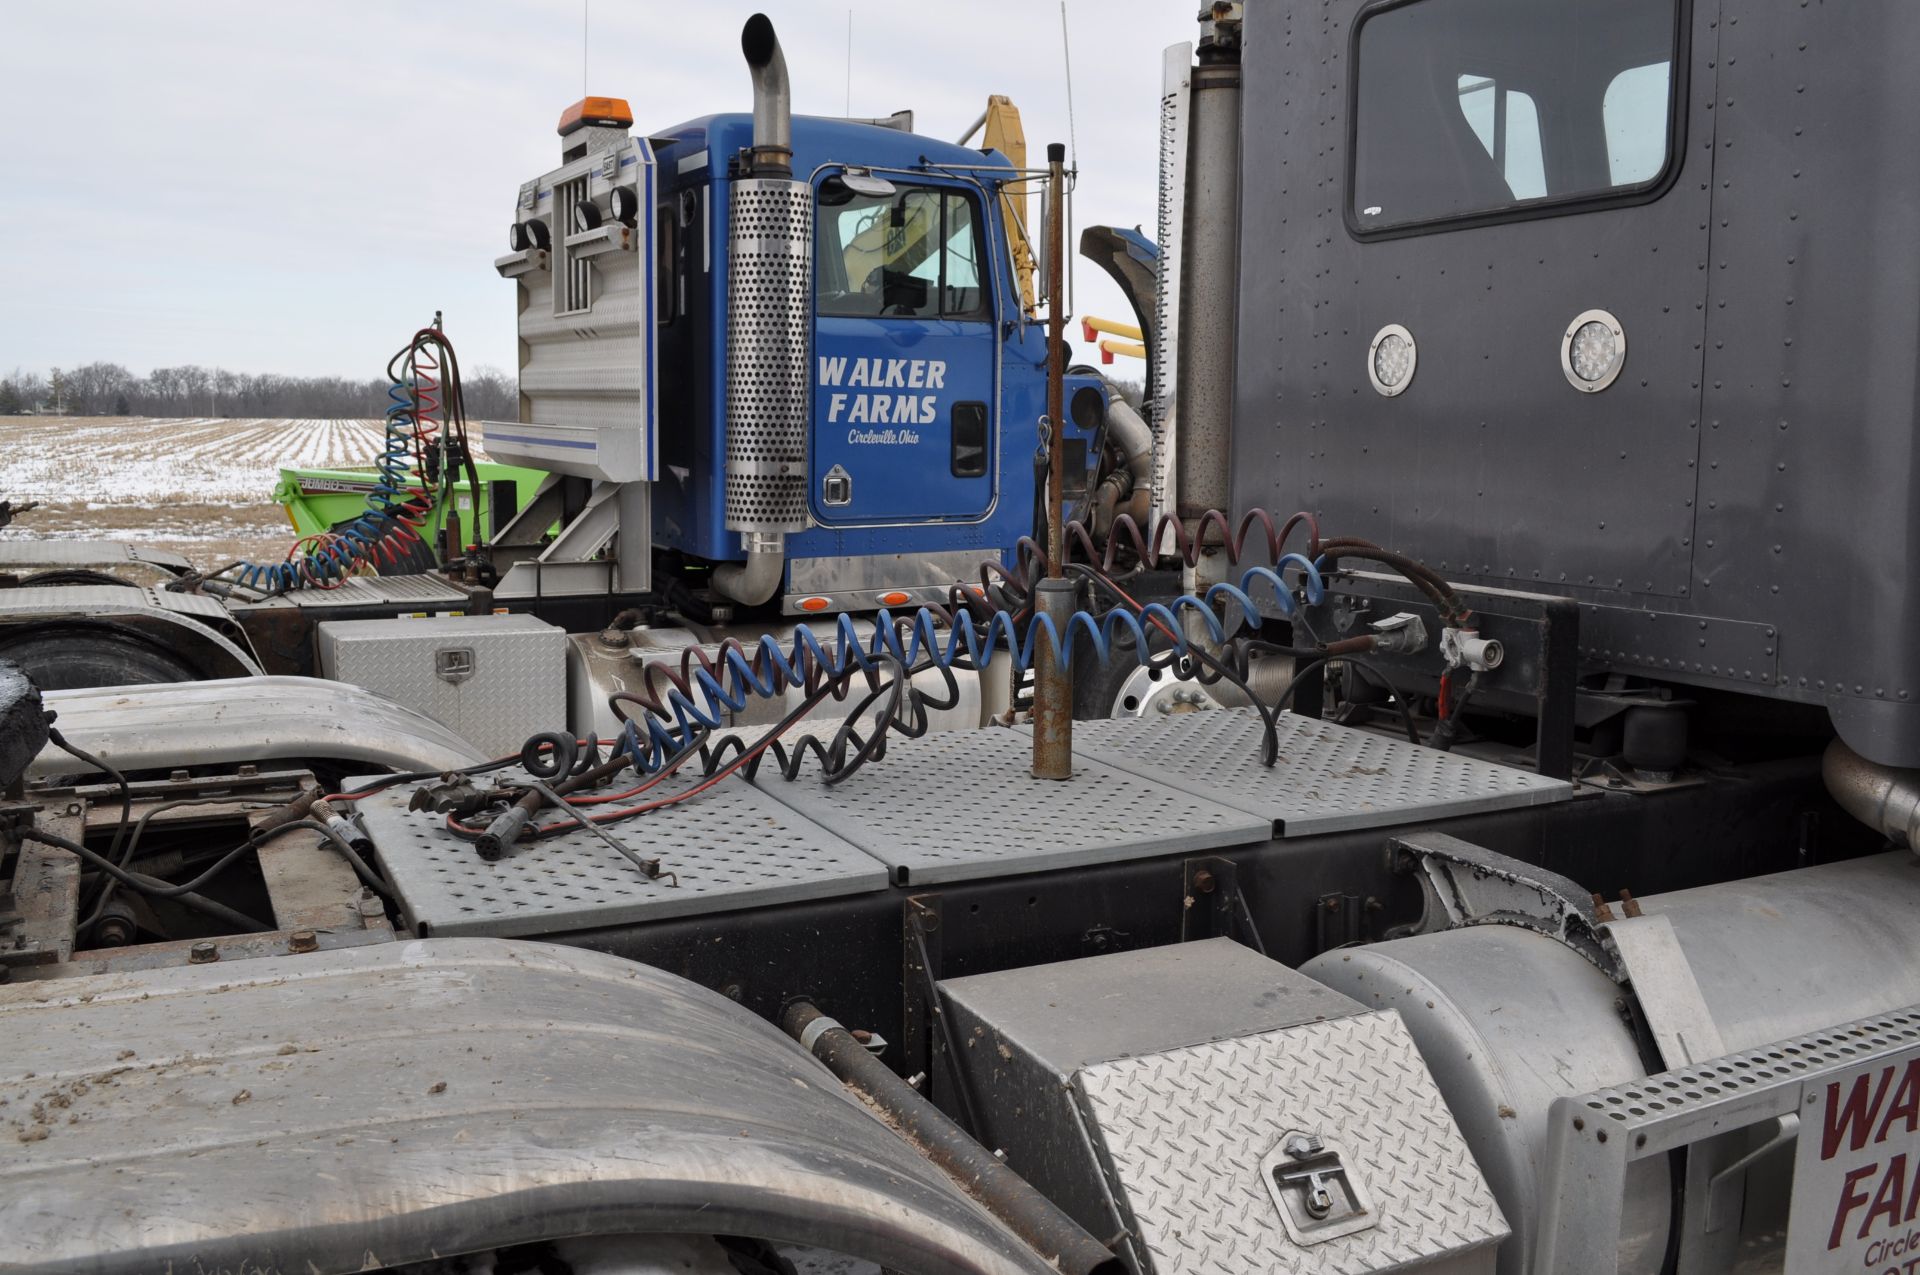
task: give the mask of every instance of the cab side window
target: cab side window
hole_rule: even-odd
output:
[[[984,272],[984,236],[974,199],[969,193],[945,188],[898,186],[890,195],[861,195],[830,179],[822,187],[816,221],[817,310],[821,316],[878,318],[989,319]]]
[[[1628,198],[1657,191],[1661,178],[1674,166],[1675,64],[1680,54],[1681,8],[1672,0],[1387,0],[1364,11],[1355,38],[1357,66],[1353,81],[1349,224],[1360,235],[1488,216],[1516,217],[1584,201]]]

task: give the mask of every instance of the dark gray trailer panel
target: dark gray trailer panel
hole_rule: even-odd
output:
[[[1430,561],[1456,579],[1568,594],[1581,600],[1583,651],[1590,666],[1827,705],[1847,742],[1877,762],[1920,765],[1920,606],[1910,585],[1920,533],[1914,442],[1920,344],[1920,165],[1913,160],[1920,90],[1904,67],[1920,46],[1920,7],[1885,0],[1835,6],[1772,0],[1725,20],[1711,0],[1675,12],[1684,30],[1676,166],[1631,204],[1538,210],[1530,219],[1441,226],[1373,238],[1348,204],[1354,20],[1395,6],[1336,0],[1318,6],[1247,6],[1240,298],[1234,445],[1235,507],[1315,508],[1338,533],[1365,535]],[[1617,381],[1598,394],[1575,391],[1559,363],[1562,334],[1589,308],[1618,316],[1629,351]],[[1417,369],[1405,392],[1383,397],[1368,382],[1368,342],[1388,323],[1404,324],[1418,343]],[[1408,129],[1435,128],[1434,115],[1408,116]]]

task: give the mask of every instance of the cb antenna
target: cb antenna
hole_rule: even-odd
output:
[[[1063,64],[1069,132],[1070,174],[1069,191],[1077,185],[1077,137],[1074,113],[1067,0],[1060,0]],[[1065,280],[1065,298],[1068,311],[1073,310],[1075,273],[1070,257],[1066,263]],[[1065,241],[1072,242],[1073,234],[1071,200],[1069,195],[1066,208],[1067,220],[1065,231]]]
[[[1063,64],[1069,132],[1070,167],[1077,175],[1077,136],[1075,131],[1067,0],[1060,0]]]

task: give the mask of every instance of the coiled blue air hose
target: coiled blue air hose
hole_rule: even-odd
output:
[[[1298,605],[1281,572],[1298,567],[1307,604],[1318,605],[1326,596],[1320,570],[1301,554],[1287,553],[1272,567],[1247,567],[1238,585],[1221,581],[1206,590],[1204,597],[1186,594],[1133,611],[1116,608],[1101,616],[1077,610],[1061,629],[1048,615],[1036,614],[1027,624],[1024,641],[1011,612],[995,611],[984,625],[954,624],[924,606],[899,622],[885,608],[877,613],[871,637],[863,643],[850,616],[842,614],[826,642],[806,625],[797,625],[787,646],[768,633],[752,647],[725,646],[717,665],[699,664],[685,681],[671,677],[663,701],[648,702],[642,716],[626,719],[616,755],[626,754],[637,772],[648,775],[682,751],[700,732],[723,729],[730,714],[742,711],[752,697],[775,698],[789,687],[806,684],[809,672],[834,681],[852,672],[875,673],[884,659],[901,669],[913,669],[925,662],[948,670],[963,661],[977,670],[1004,651],[1017,674],[1033,667],[1039,642],[1045,641],[1062,667],[1071,667],[1076,634],[1085,636],[1092,658],[1104,665],[1121,654],[1139,663],[1190,652],[1182,616],[1197,616],[1212,642],[1225,642],[1232,631],[1261,619],[1251,593],[1262,584],[1271,591],[1283,616],[1296,615]],[[1149,648],[1148,625],[1157,627],[1169,644],[1156,656]],[[615,701],[638,702],[640,696],[616,695]],[[1120,648],[1117,638],[1131,637],[1130,648]],[[1214,612],[1220,602],[1230,625]]]
[[[380,545],[403,527],[416,418],[415,398],[412,386],[397,380],[389,385],[390,406],[386,414],[383,447],[376,461],[376,484],[367,497],[365,512],[352,523],[336,532],[327,543],[296,558],[278,563],[242,563],[237,580],[244,586],[277,594],[310,584],[323,585],[341,582],[359,565],[373,559]]]

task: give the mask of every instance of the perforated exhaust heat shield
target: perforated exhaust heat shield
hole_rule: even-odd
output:
[[[733,182],[731,204],[725,518],[729,530],[769,532],[799,531],[807,524],[806,448],[812,223],[811,189],[803,182],[754,177]]]

